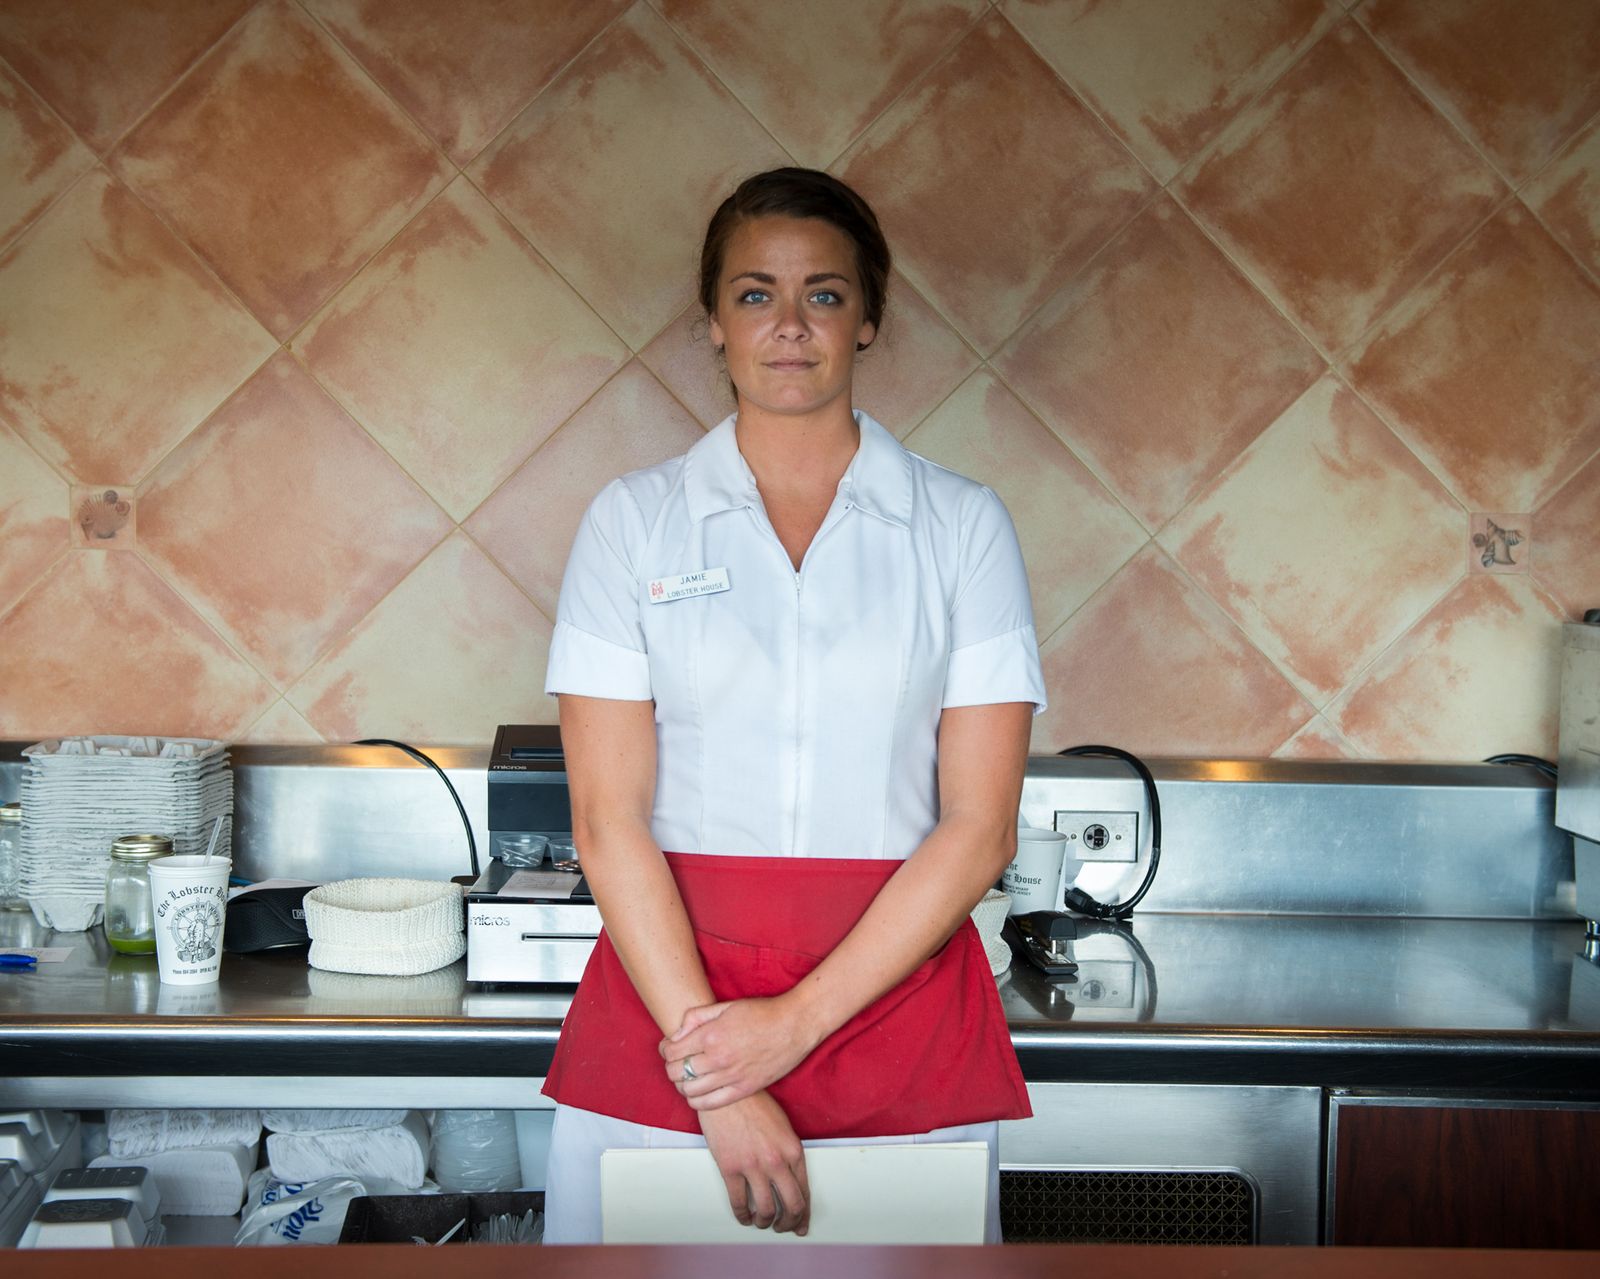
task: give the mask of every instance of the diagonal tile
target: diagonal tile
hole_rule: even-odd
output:
[[[1596,276],[1600,276],[1600,114],[1588,127],[1575,136],[1570,145],[1541,173],[1522,190],[1522,196],[1556,238]]]
[[[287,693],[288,700],[329,742],[383,735],[421,744],[485,744],[501,722],[556,723],[556,702],[542,692],[551,624],[466,535],[452,534],[373,611]]]
[[[1076,458],[1060,443],[992,373],[983,369],[971,377],[905,440],[908,449],[991,487],[1005,503],[1016,526],[1031,585],[1037,634],[1047,637],[1148,540],[1144,530]]]
[[[472,179],[636,351],[671,321],[693,296],[695,265],[707,221],[719,201],[750,172],[788,162],[784,153],[648,6],[638,3],[565,70],[471,166]]]
[[[583,513],[599,490],[616,476],[684,454],[703,434],[700,426],[640,362],[631,362],[520,468],[463,526],[534,600],[553,619],[566,560]]]
[[[285,700],[280,698],[248,727],[237,739],[240,743],[280,745],[321,744],[325,739]]]
[[[1508,173],[1520,180],[1534,171],[1584,122],[1600,109],[1600,7],[1591,0],[1370,0],[1357,11],[1359,19],[1444,112]]]
[[[734,395],[721,360],[710,345],[706,316],[697,302],[692,302],[639,353],[640,359],[704,427],[712,427],[736,409]]]
[[[1166,182],[1223,127],[1243,104],[1286,69],[1331,22],[1334,11],[1321,0],[1187,0],[1181,4],[1152,4],[1145,0],[1002,0],[1002,10],[1064,78],[1097,111],[1161,181]]]
[[[1355,25],[1346,22],[1329,34],[1222,134],[1214,149],[1173,188],[1198,219],[1277,302],[1329,349],[1345,348],[1402,297],[1485,217],[1504,191],[1496,176]]]
[[[1272,758],[1306,760],[1361,759],[1359,752],[1319,714],[1314,716],[1284,744],[1273,752]]]
[[[1460,550],[1466,516],[1432,476],[1349,390],[1330,377],[1318,383],[1254,443],[1229,470],[1161,533],[1160,541],[1266,654],[1319,705],[1332,697],[1450,586],[1464,571]]]
[[[871,348],[857,357],[853,389],[855,403],[903,439],[977,368],[980,358],[898,272],[892,274],[885,319]]]
[[[826,166],[977,19],[985,7],[984,0],[900,0],[896,3],[863,3],[859,0],[809,0],[802,12],[764,0],[660,0],[659,7],[692,47],[802,165]]]
[[[310,370],[457,520],[464,518],[628,358],[627,348],[469,183],[459,178],[409,225],[295,340]]]
[[[1161,198],[1017,334],[994,364],[1062,440],[1084,458],[1149,528],[1159,528],[1316,380],[1326,367],[1321,358],[1233,267],[1167,197]]]
[[[985,356],[1001,344],[1023,319],[1069,278],[1131,217],[1152,189],[1149,177],[1005,20],[993,14],[880,118],[833,168],[872,201],[906,276]]]
[[[1388,759],[1480,760],[1493,753],[1520,752],[1554,759],[1557,743],[1560,668],[1559,624],[1565,620],[1558,605],[1528,577],[1469,576],[1431,610],[1363,676],[1361,682],[1328,708],[1328,719],[1370,757]]]
[[[1576,472],[1534,516],[1536,537],[1531,558],[1533,572],[1538,581],[1562,603],[1573,621],[1581,618],[1585,610],[1600,607],[1600,517],[1600,452]]]
[[[398,4],[372,0],[304,0],[308,8],[459,165],[467,163],[542,89],[547,82],[627,6],[628,0],[452,0],[448,3]]]
[[[149,734],[230,738],[273,700],[272,687],[243,661],[136,554],[71,553],[0,621],[0,738],[30,739],[67,734]]]
[[[282,686],[303,673],[320,651],[357,622],[446,535],[452,523],[379,447],[330,400],[288,354],[279,354],[163,463],[140,494],[140,542],[146,554],[205,616]]]
[[[90,484],[135,479],[144,473],[271,353],[274,343],[188,250],[124,187],[99,171],[87,175],[0,257],[0,411],[46,460],[72,478]]]
[[[1352,354],[1351,378],[1359,390],[1383,411],[1400,435],[1470,507],[1479,511],[1531,511],[1600,446],[1600,290],[1519,204],[1512,204],[1489,222]]]
[[[898,272],[891,272],[886,317],[870,350],[857,357],[852,400],[898,436],[903,438],[978,366],[978,356]],[[706,427],[713,426],[734,409],[733,394],[722,364],[709,345],[704,314],[694,302],[641,352],[640,358]]]
[[[20,594],[68,549],[71,529],[68,517],[68,486],[12,432],[0,425],[0,613],[11,606]]]
[[[1111,743],[1141,755],[1265,757],[1303,724],[1313,709],[1154,543],[1136,556],[1043,646],[1041,657],[1051,706],[1034,721],[1033,752],[1046,753],[1089,742]]]
[[[112,159],[116,168],[205,258],[276,336],[286,336],[406,223],[449,177],[450,166],[431,144],[300,9],[286,0],[269,0],[235,28],[123,142]]]
[[[94,156],[50,110],[9,68],[0,62],[0,247],[58,197],[73,181],[94,164]]]
[[[103,0],[52,0],[48,3],[7,3],[0,6],[0,54],[92,145],[103,152],[181,77],[182,73],[246,12],[253,0],[139,0],[138,4]]]

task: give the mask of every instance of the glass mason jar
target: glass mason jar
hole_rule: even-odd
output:
[[[14,911],[27,910],[28,905],[21,892],[21,828],[22,815],[20,803],[0,804],[0,909]]]
[[[104,934],[113,950],[128,954],[153,954],[156,948],[154,917],[148,867],[149,862],[173,852],[172,839],[163,835],[136,834],[120,837],[113,843],[106,882],[104,913]]]

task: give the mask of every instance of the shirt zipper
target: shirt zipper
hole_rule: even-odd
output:
[[[801,635],[801,610],[803,606],[803,574],[812,552],[825,535],[831,531],[854,506],[853,501],[846,501],[835,519],[827,517],[807,548],[798,569],[793,568],[789,556],[764,512],[760,521],[794,578],[796,605],[794,617],[794,634],[795,666],[793,710],[794,736],[794,768],[792,780],[792,802],[788,816],[789,832],[789,852],[790,856],[797,854],[799,805],[801,799],[802,745],[803,732],[802,713],[805,673]],[[757,510],[753,503],[745,507],[754,516]]]

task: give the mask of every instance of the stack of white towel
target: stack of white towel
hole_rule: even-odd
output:
[[[376,1185],[393,1186],[393,1192],[418,1190],[424,1185],[431,1154],[430,1132],[425,1118],[417,1111],[390,1110],[268,1109],[261,1115],[267,1130],[267,1158],[274,1179],[286,1183],[312,1182],[333,1176],[352,1176],[367,1185],[371,1194],[392,1192],[370,1189]]]
[[[135,1165],[147,1167],[159,1188],[163,1214],[181,1216],[230,1216],[241,1210],[247,1181],[257,1162],[262,1124],[260,1110],[177,1110],[129,1109],[108,1111],[106,1128],[109,1152],[92,1160],[91,1167]]]

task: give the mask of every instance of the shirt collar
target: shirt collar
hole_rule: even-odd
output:
[[[851,504],[872,515],[908,528],[912,509],[912,457],[888,431],[862,410],[853,413],[861,436],[858,450],[841,480],[838,491]],[[755,479],[738,448],[734,429],[735,417],[731,414],[692,447],[685,457],[684,485],[690,517],[697,522],[715,513],[754,505],[760,500]]]

